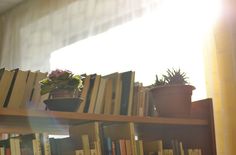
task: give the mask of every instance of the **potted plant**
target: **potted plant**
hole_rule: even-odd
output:
[[[191,104],[191,99],[192,91],[196,88],[193,86],[188,84],[186,74],[179,69],[178,70],[172,69],[173,70],[168,69],[166,75],[162,75],[162,79],[161,77],[160,80],[156,74],[156,80],[153,86],[150,90],[153,99],[153,103],[157,109],[158,112],[160,116],[162,116],[169,117],[167,116],[176,117],[184,117],[189,115],[190,114]]]
[[[82,84],[82,77],[79,75],[74,75],[71,71],[67,70],[62,70],[58,69],[53,71],[46,77],[46,78],[40,81],[41,87],[41,92],[40,90],[41,95],[43,95],[49,93],[49,97],[50,99],[44,101],[48,108],[51,110],[70,111],[74,109],[76,111],[75,106],[77,107],[79,103],[80,99],[79,99],[77,94],[81,89],[83,85]],[[70,110],[67,109],[72,109]]]

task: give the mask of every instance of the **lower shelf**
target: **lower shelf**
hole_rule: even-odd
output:
[[[86,113],[68,112],[45,111],[18,109],[0,108],[0,132],[30,132],[39,130],[40,131],[46,131],[64,133],[67,131],[69,126],[83,123],[87,122],[96,121],[111,123],[126,122],[133,122],[137,124],[150,124],[171,125],[177,125],[200,126],[204,126],[208,125],[208,119],[180,118],[174,118],[152,117],[145,117],[131,116],[115,115],[93,114]]]

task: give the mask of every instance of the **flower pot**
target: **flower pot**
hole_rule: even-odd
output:
[[[50,96],[52,99],[65,98],[74,98],[75,96],[75,90],[60,89],[56,89],[58,90],[55,90],[51,92],[50,91]]]
[[[159,116],[170,117],[186,117],[190,115],[191,105],[191,98],[192,92],[195,88],[194,86],[188,85],[170,85],[168,86],[156,87],[151,89],[151,94],[153,99],[153,103],[157,109]]]
[[[77,111],[78,108],[82,100],[79,98],[57,98],[55,99],[50,99],[44,100],[44,104],[45,103],[48,110],[55,111],[63,111],[72,112]]]

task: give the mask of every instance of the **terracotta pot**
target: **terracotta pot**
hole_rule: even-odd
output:
[[[192,92],[195,88],[194,86],[188,85],[172,85],[168,86],[165,86],[152,88],[151,90],[151,94],[153,99],[153,103],[157,109],[159,116],[170,117],[185,117],[189,116],[191,108],[191,98]]]
[[[75,90],[69,90],[63,89],[60,89],[50,92],[50,95],[52,99],[65,98],[74,98],[75,96]]]

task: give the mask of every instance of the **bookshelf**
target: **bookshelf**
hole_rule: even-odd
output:
[[[148,117],[118,115],[94,114],[85,113],[71,112],[42,111],[38,110],[20,109],[0,108],[0,132],[15,133],[47,132],[53,134],[69,134],[69,127],[92,122],[98,122],[109,126],[110,125],[118,124],[133,123],[135,130],[135,134],[139,137],[144,140],[153,140],[157,139],[170,140],[171,138],[175,138],[179,139],[189,147],[193,147],[198,146],[203,150],[203,155],[216,155],[215,135],[214,128],[214,122],[212,106],[212,99],[204,99],[206,100],[197,101],[192,103],[192,108],[190,116],[186,118]]]

